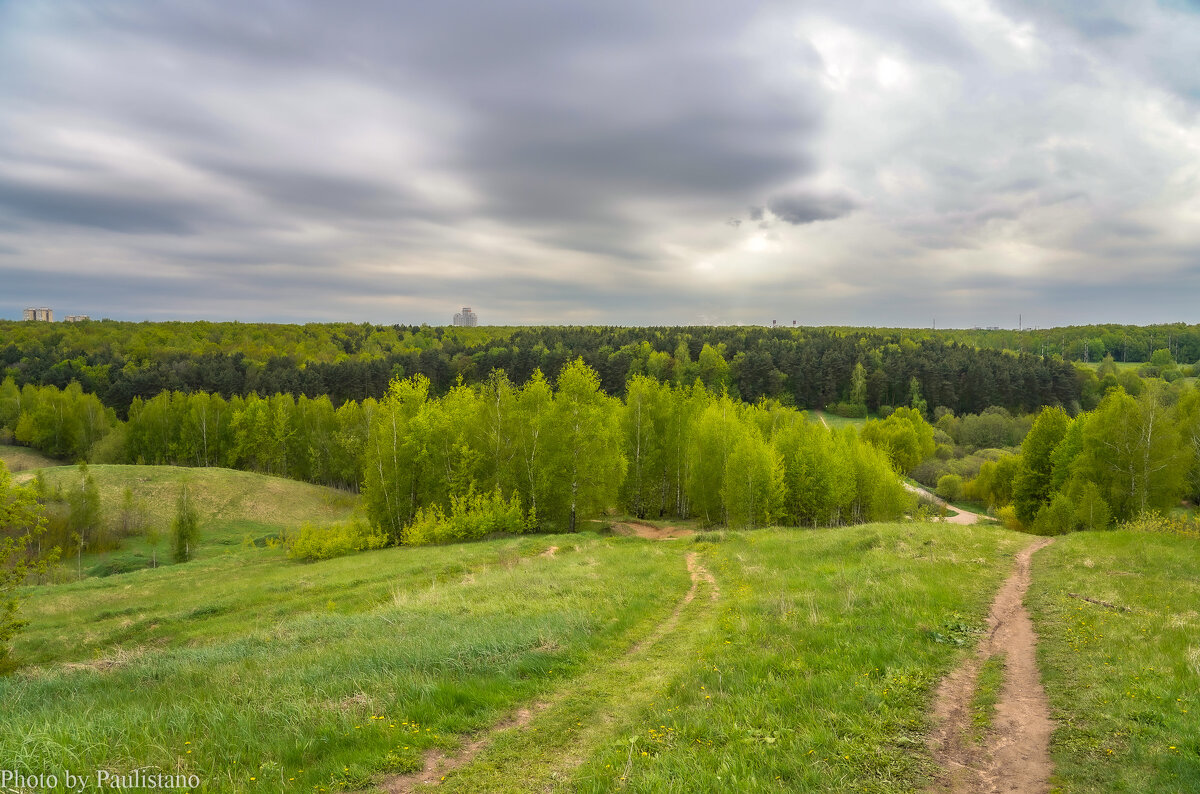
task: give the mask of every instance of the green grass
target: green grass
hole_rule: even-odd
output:
[[[1127,370],[1136,370],[1149,365],[1149,362],[1130,362],[1114,361],[1115,366],[1118,371]],[[1103,362],[1101,361],[1093,362],[1077,362],[1093,370],[1098,370]]]
[[[0,444],[0,458],[11,473],[47,467],[63,466],[65,462],[48,457],[37,451],[26,447]]]
[[[981,628],[992,593],[1024,537],[994,530],[924,525],[873,525],[846,529],[724,533],[718,542],[692,542],[720,583],[721,597],[715,604],[699,597],[683,612],[677,632],[615,676],[600,671],[564,704],[555,701],[523,731],[506,732],[474,763],[446,778],[440,791],[747,791],[914,790],[926,785],[932,767],[924,745],[927,709],[936,683],[966,652],[956,643],[938,640],[964,624]]]
[[[860,427],[865,424],[868,418],[878,418],[873,416],[862,418],[849,418],[836,415],[827,411],[810,410],[814,421],[819,422],[823,420],[830,428],[837,429],[848,426]]]
[[[201,538],[195,554],[202,557],[234,551],[248,539],[262,543],[306,522],[329,523],[347,520],[359,503],[359,496],[340,490],[257,473],[220,468],[192,468],[165,466],[97,465],[88,467],[100,491],[102,519],[112,526],[117,520],[126,486],[143,505],[146,528],[157,528],[163,538],[153,551],[144,534],[124,538],[116,551],[84,555],[83,568],[96,572],[107,569],[134,570],[148,566],[152,557],[169,558],[169,532],[182,482],[187,481],[201,518]],[[49,489],[61,486],[65,491],[79,484],[78,467],[63,466],[41,470]],[[33,475],[27,471],[13,479],[27,483]]]
[[[0,756],[16,768],[93,770],[142,767],[194,771],[215,791],[295,790],[358,788],[376,773],[411,768],[428,747],[454,745],[454,736],[490,725],[508,708],[579,670],[584,662],[616,653],[669,609],[688,581],[682,565],[665,564],[666,547],[631,553],[631,541],[581,536],[561,540],[556,557],[541,558],[545,537],[432,549],[393,549],[310,565],[286,563],[276,551],[274,576],[268,565],[185,565],[56,587],[33,593],[27,614],[34,624],[17,651],[51,658],[0,683],[6,718],[0,729]],[[91,633],[91,659],[80,664],[70,636]]]
[[[1200,604],[1200,576],[1196,573],[1200,550],[1196,540],[1172,535],[1117,531],[1106,533],[1079,533],[1063,537],[1033,557],[1034,577],[1028,601],[1039,637],[1039,659],[1053,713],[1059,725],[1052,738],[1051,749],[1059,790],[1075,792],[1172,792],[1200,790]],[[1070,592],[1133,610],[1127,613],[1068,596]]]
[[[971,701],[971,738],[978,744],[984,744],[994,721],[996,707],[1003,689],[1005,669],[1005,658],[1003,654],[996,654],[986,659],[982,664],[979,671],[976,688]]]
[[[969,649],[943,639],[963,626],[981,626],[992,593],[1026,538],[997,529],[908,524],[807,531],[724,532],[667,542],[591,534],[527,537],[448,547],[390,549],[312,564],[288,562],[279,549],[256,549],[182,565],[32,590],[25,610],[32,626],[18,639],[17,654],[31,663],[1,683],[0,757],[17,770],[150,768],[197,772],[209,791],[299,791],[357,789],[388,772],[412,770],[429,747],[454,748],[520,707],[542,702],[526,730],[501,732],[471,764],[446,776],[445,791],[908,790],[925,785],[932,767],[922,738],[934,685]],[[685,561],[690,553],[715,576],[721,598],[713,602],[708,584],[670,620],[690,584]]]

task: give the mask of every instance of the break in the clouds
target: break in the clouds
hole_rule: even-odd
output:
[[[460,305],[472,305],[485,322],[662,324],[699,322],[990,325],[1100,321],[1197,320],[1191,297],[1200,283],[1200,7],[1193,3],[916,0],[910,3],[548,2],[165,2],[35,0],[0,6],[0,316],[15,316],[27,304],[115,318],[214,318],[444,323]]]

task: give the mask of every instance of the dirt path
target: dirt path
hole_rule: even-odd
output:
[[[939,520],[949,523],[969,525],[988,519],[986,517],[949,504],[947,502],[921,486],[915,485],[906,481],[902,481],[903,486],[910,492],[929,499],[943,508],[956,512],[956,515],[947,517]]]
[[[966,525],[974,524],[987,519],[987,517],[949,505],[939,497],[924,488],[905,481],[901,481],[907,491],[929,499],[944,508],[954,511],[957,514],[940,520],[950,523]],[[825,428],[831,428],[822,412],[816,412],[817,417]]]
[[[499,736],[508,732],[526,730],[537,712],[545,711],[553,706],[553,702],[535,703],[532,708],[521,708],[497,724],[478,735],[453,754],[438,750],[429,751],[424,758],[423,768],[418,772],[388,777],[379,785],[378,790],[390,794],[409,794],[425,787],[436,786],[450,773],[469,764]],[[648,636],[632,645],[625,653],[622,661],[635,657],[652,647],[677,628],[683,609],[695,599],[701,584],[708,584],[712,601],[718,601],[719,591],[715,578],[700,562],[698,553],[690,552],[684,557],[690,580],[690,587],[669,616],[656,626]]]
[[[633,536],[655,540],[668,540],[693,535],[694,531],[690,529],[673,527],[658,527],[648,524],[637,522],[619,522],[612,525],[612,530],[617,534]]]
[[[951,673],[940,685],[933,711],[935,727],[928,744],[943,773],[931,791],[970,794],[991,794],[1001,792],[1032,794],[1048,791],[1052,768],[1047,747],[1053,727],[1036,663],[1036,635],[1023,602],[1030,582],[1031,555],[1054,541],[1043,537],[1018,553],[1014,572],[1004,583],[990,607],[988,636],[980,643],[977,654]],[[972,720],[971,707],[980,667],[987,658],[1003,653],[1005,671],[1003,688],[996,709],[994,721],[982,747],[969,739]]]

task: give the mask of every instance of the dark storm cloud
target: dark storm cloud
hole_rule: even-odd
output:
[[[847,196],[836,194],[825,194],[814,192],[794,192],[771,197],[766,207],[781,220],[793,225],[800,225],[839,218],[853,211],[857,206],[856,202]]]
[[[104,193],[98,188],[63,188],[19,182],[0,176],[0,215],[40,223],[88,227],[122,233],[186,234],[193,230],[194,222],[207,213],[205,206],[183,202],[165,202],[160,198],[117,196]]]

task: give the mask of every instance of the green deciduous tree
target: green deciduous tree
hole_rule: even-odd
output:
[[[79,468],[80,480],[77,487],[72,488],[68,493],[68,530],[79,535],[81,539],[81,546],[97,550],[104,550],[109,546],[109,541],[104,530],[99,491],[93,477],[88,471],[86,464],[81,464]]]
[[[568,531],[575,531],[579,515],[589,517],[616,503],[617,492],[625,472],[626,462],[621,450],[621,438],[618,421],[619,402],[601,392],[598,376],[580,358],[566,366],[560,373],[549,419],[548,457],[555,486],[550,489],[553,501],[549,518],[555,520],[554,507],[558,507]]]
[[[728,526],[750,528],[769,525],[779,516],[784,497],[784,470],[779,455],[772,446],[764,441],[754,426],[742,426],[737,432],[726,461],[721,493],[725,505]]]
[[[1149,389],[1136,399],[1119,389],[1109,393],[1088,421],[1083,438],[1084,449],[1075,469],[1080,475],[1097,484],[1116,518],[1127,519],[1145,510],[1169,508],[1176,503],[1186,489],[1186,480],[1193,458],[1181,428],[1164,405],[1158,389]]]
[[[36,537],[45,529],[42,510],[31,488],[14,485],[5,464],[0,460],[0,674],[10,671],[13,664],[10,641],[27,622],[19,617],[19,589],[31,572],[45,565],[34,554]]]
[[[861,437],[887,453],[899,472],[906,473],[932,454],[936,447],[932,425],[927,424],[919,409],[900,407],[884,420],[868,420],[861,432]]]
[[[171,529],[172,535],[173,557],[175,562],[186,562],[192,559],[199,536],[200,526],[199,514],[190,491],[189,485],[186,481],[182,483],[176,503],[176,509]]]
[[[1027,524],[1033,522],[1042,506],[1048,504],[1052,496],[1053,452],[1065,435],[1072,421],[1060,407],[1047,407],[1041,412],[1022,443],[1021,465],[1013,484],[1013,503],[1018,519]]]

